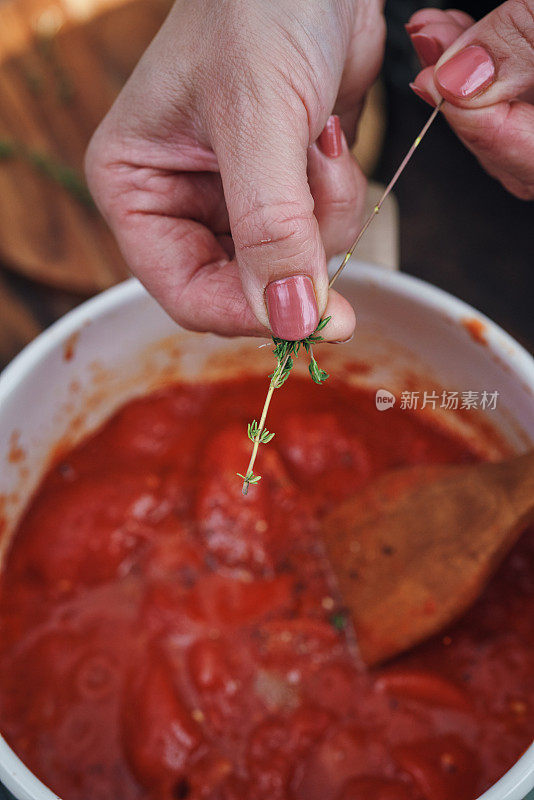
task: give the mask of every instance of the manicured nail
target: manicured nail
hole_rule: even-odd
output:
[[[410,36],[415,33],[419,31],[424,27],[425,23],[420,23],[412,22],[414,23],[409,23],[404,26],[407,32]]]
[[[434,108],[436,104],[434,100],[430,94],[424,90],[420,88],[414,83],[410,83],[409,85],[413,92],[419,97]]]
[[[340,156],[342,152],[342,142],[340,121],[338,115],[333,115],[328,118],[325,126],[318,139],[318,144],[323,154],[330,158],[336,158]]]
[[[489,86],[494,81],[496,73],[494,62],[488,52],[482,47],[478,45],[471,45],[457,53],[437,69],[435,76],[436,81],[446,92],[459,98],[471,98]]]
[[[314,331],[319,321],[319,316],[313,284],[311,278],[305,275],[294,275],[271,282],[267,287],[265,292],[267,307],[271,328],[274,335],[279,338],[293,341],[303,339]]]
[[[411,41],[418,55],[423,67],[433,66],[439,59],[443,52],[443,48],[439,41],[433,36],[423,33],[415,33],[411,35]]]

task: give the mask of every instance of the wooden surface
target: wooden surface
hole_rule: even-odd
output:
[[[136,62],[163,20],[169,7],[168,0],[29,0],[8,0],[0,5],[0,142],[8,150],[14,146],[16,154],[0,160],[0,258],[6,266],[27,276],[47,283],[81,292],[93,292],[111,285],[126,275],[126,269],[113,239],[97,212],[73,197],[71,192],[44,171],[68,168],[81,177],[85,149],[93,131],[113,101]]]

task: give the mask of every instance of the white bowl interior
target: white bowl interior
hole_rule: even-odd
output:
[[[59,444],[71,444],[96,426],[125,401],[170,380],[221,376],[245,370],[268,374],[273,363],[270,348],[258,349],[258,343],[242,339],[225,340],[210,334],[192,334],[177,327],[133,279],[84,304],[39,337],[3,372],[0,382],[0,554],[4,552],[15,524]],[[353,372],[352,379],[399,394],[406,389],[488,392],[499,392],[496,410],[485,413],[491,427],[497,428],[509,449],[519,452],[534,443],[534,360],[500,329],[469,306],[415,279],[357,263],[338,286],[356,308],[359,331],[350,345],[322,347],[320,363],[330,370],[342,370],[352,362],[367,364],[369,371]],[[23,765],[0,736],[0,780],[21,800],[51,800],[55,797]],[[534,746],[483,796],[484,800],[521,800],[534,785]],[[473,435],[491,456],[504,452],[490,430],[482,430],[477,426]],[[469,414],[443,414],[448,424],[459,425],[470,436]],[[478,335],[470,333],[471,320],[476,319]]]

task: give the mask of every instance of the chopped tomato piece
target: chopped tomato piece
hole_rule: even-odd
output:
[[[134,773],[143,785],[156,786],[173,778],[183,775],[190,757],[203,741],[202,732],[177,692],[170,670],[161,653],[155,652],[153,658],[138,672],[136,668],[128,683],[123,703],[122,720],[124,742],[129,762]]]
[[[400,746],[394,750],[394,757],[400,767],[410,774],[425,798],[429,800],[472,800],[475,796],[480,766],[477,754],[453,735],[447,735],[438,738],[414,742],[413,744]]]

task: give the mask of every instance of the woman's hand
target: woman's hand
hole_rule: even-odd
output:
[[[534,86],[534,0],[508,0],[476,24],[464,12],[427,9],[417,12],[411,19],[407,28],[424,68],[412,85],[415,92],[433,105],[444,97],[443,113],[462,141],[477,157],[486,170],[517,196],[524,199],[534,199],[534,107],[531,103]]]
[[[311,333],[324,313],[333,315],[324,332],[328,340],[346,340],[354,329],[354,314],[348,303],[335,292],[328,292],[326,257],[349,247],[356,234],[366,183],[331,112],[336,111],[348,136],[354,133],[365,93],[377,74],[382,58],[384,27],[378,0],[179,0],[91,141],[85,165],[91,191],[115,234],[130,267],[171,316],[187,328],[229,335],[267,334],[271,330],[280,338],[299,339]]]

